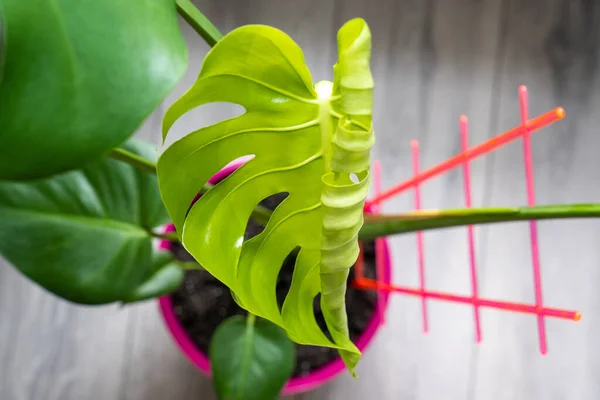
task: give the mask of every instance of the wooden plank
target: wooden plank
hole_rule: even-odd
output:
[[[32,284],[2,261],[0,287],[0,334],[2,339],[0,343],[0,398],[15,400],[42,399],[53,400],[87,399],[92,392],[99,398],[118,398],[121,387],[129,310],[118,310],[115,306],[99,307],[78,307],[58,299]]]
[[[519,123],[516,91],[519,84],[529,85],[532,117],[560,104],[567,110],[567,120],[532,137],[539,203],[598,201],[599,191],[592,183],[598,179],[596,136],[600,98],[597,74],[600,7],[591,1],[445,0],[369,0],[283,2],[270,0],[248,1],[199,1],[203,11],[225,32],[245,23],[266,23],[282,29],[302,46],[315,79],[331,79],[331,65],[336,61],[335,32],[346,20],[361,15],[370,25],[374,36],[373,69],[376,78],[375,107],[377,142],[373,157],[383,162],[384,188],[411,175],[409,140],[415,138],[421,142],[423,168],[459,152],[458,117],[462,112],[470,116],[472,145]],[[600,249],[595,245],[600,229],[595,221],[564,221],[539,224],[545,304],[582,310],[581,324],[547,320],[549,356],[539,357],[535,318],[483,310],[483,344],[478,348],[473,342],[473,315],[471,307],[429,302],[430,334],[421,334],[420,300],[394,295],[386,324],[360,363],[358,381],[345,375],[323,388],[296,399],[346,398],[410,399],[592,399],[600,397],[598,349],[593,340],[600,324],[595,286]],[[127,400],[214,399],[211,386],[179,353],[164,329],[154,301],[130,307],[78,307],[54,298],[26,280],[4,262],[0,260],[0,399],[19,400],[123,399]],[[511,224],[476,229],[483,295],[502,299],[534,301],[527,224]],[[472,163],[474,205],[520,205],[526,203],[520,142],[485,159]],[[465,229],[461,228],[425,234],[427,282],[431,289],[470,293]],[[459,170],[422,186],[425,208],[462,206],[462,177]],[[418,285],[414,236],[392,238],[396,282]],[[240,113],[239,107],[211,105],[192,112],[176,125],[168,143],[194,129]],[[195,80],[208,47],[185,26],[190,52],[190,69],[164,106],[170,104]],[[138,136],[159,143],[162,107],[141,128]],[[412,209],[412,196],[408,193],[384,205],[385,212]]]

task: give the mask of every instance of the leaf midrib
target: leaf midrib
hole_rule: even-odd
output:
[[[0,87],[2,87],[2,83],[4,79],[4,69],[6,62],[6,55],[7,47],[5,42],[6,38],[6,24],[4,21],[3,13],[4,14],[2,7],[0,3]]]
[[[61,29],[61,33],[64,35],[64,39],[65,46],[71,62],[71,71],[73,80],[72,83],[78,87],[80,82],[78,78],[79,72],[77,67],[78,65],[78,61],[75,50],[72,43],[64,16],[64,12],[56,0],[50,0],[49,5],[54,12]]]
[[[193,156],[200,151],[213,144],[238,135],[247,133],[262,132],[274,133],[275,132],[289,132],[303,130],[319,124],[319,120],[315,119],[316,120],[311,120],[301,124],[279,127],[273,127],[265,128],[261,127],[253,128],[241,129],[219,137],[212,140],[200,146],[183,158],[184,161]],[[210,128],[215,125],[212,125],[202,129]],[[242,114],[239,118],[247,114]],[[201,131],[199,130],[193,133]]]
[[[39,210],[23,209],[19,209],[4,207],[0,207],[0,211],[6,210],[8,212],[14,214],[24,214],[32,217],[65,220],[88,226],[94,226],[102,228],[112,229],[127,233],[132,233],[132,236],[150,237],[149,233],[139,226],[129,223],[108,218],[86,216],[82,216],[60,213],[44,212]]]
[[[243,393],[243,389],[245,389],[245,382],[248,374],[248,370],[252,356],[252,348],[254,344],[255,338],[255,321],[256,317],[252,314],[248,314],[245,327],[243,358],[242,357],[240,384],[238,388],[235,399],[240,399],[240,394]]]
[[[274,168],[260,172],[250,176],[242,181],[231,189],[230,191],[226,193],[222,200],[223,201],[229,197],[233,193],[240,188],[249,182],[259,177],[273,173],[276,173],[284,171],[289,171],[297,169],[307,165],[318,159],[324,155],[321,153],[316,153],[316,154],[306,159],[301,162],[283,167]],[[321,205],[320,201],[318,204]],[[309,206],[313,207],[314,205]]]
[[[315,99],[311,99],[296,95],[275,86],[266,83],[260,80],[256,79],[250,77],[245,75],[228,72],[219,72],[217,73],[209,74],[199,79],[195,86],[200,85],[203,80],[208,80],[212,78],[216,78],[226,76],[236,77],[255,83],[268,89],[272,91],[288,97],[298,101],[310,104],[317,105],[319,100]]]

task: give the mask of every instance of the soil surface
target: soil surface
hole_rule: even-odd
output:
[[[228,288],[207,272],[203,270],[186,271],[184,282],[171,296],[175,314],[199,350],[207,355],[212,336],[219,324],[230,316],[247,314],[234,301]],[[376,295],[374,291],[361,291],[350,286],[353,276],[352,270],[348,280],[348,287],[346,295],[346,303],[349,325],[350,338],[355,341],[366,328],[376,309]],[[337,351],[329,348],[301,345],[296,345],[296,368],[292,377],[305,376],[338,357]],[[277,293],[280,308],[291,284],[295,259],[295,255],[290,255],[285,261],[278,278]],[[365,242],[364,246],[365,276],[374,278],[376,269],[375,265],[374,242]],[[273,210],[285,197],[285,193],[269,197],[260,204]],[[314,302],[315,315],[320,326],[328,336],[327,328],[320,308],[319,295]],[[263,228],[250,219],[246,231],[246,239],[259,234]],[[174,244],[172,251],[178,258],[185,260],[194,260],[180,244]]]

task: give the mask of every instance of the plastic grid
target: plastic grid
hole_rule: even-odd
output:
[[[426,290],[423,232],[416,232],[417,256],[419,275],[419,288],[383,283],[382,276],[382,263],[378,262],[376,279],[365,278],[362,253],[359,257],[355,271],[354,286],[366,290],[376,290],[378,294],[377,311],[384,322],[385,317],[380,295],[384,292],[398,293],[420,297],[423,332],[427,333],[429,329],[428,323],[427,300],[432,299],[473,305],[476,343],[480,343],[482,339],[480,316],[480,308],[485,307],[514,312],[534,314],[537,319],[540,354],[547,354],[547,342],[544,317],[551,317],[577,321],[581,318],[580,312],[543,306],[541,272],[536,221],[529,221],[530,241],[534,282],[535,304],[530,304],[482,298],[479,296],[474,234],[474,226],[467,226],[467,234],[471,283],[471,296]],[[384,191],[381,190],[381,167],[379,162],[374,162],[373,167],[374,196],[366,201],[365,207],[369,208],[375,213],[379,213],[379,206],[385,201],[410,189],[414,192],[415,214],[421,210],[420,184],[453,168],[462,166],[465,206],[471,209],[471,182],[469,162],[475,158],[491,152],[512,141],[521,138],[523,143],[523,155],[525,163],[525,177],[528,207],[535,205],[534,179],[530,137],[531,133],[564,118],[566,112],[560,106],[531,120],[528,116],[528,92],[526,86],[519,86],[520,125],[481,144],[469,148],[468,139],[468,118],[464,115],[460,116],[459,125],[462,152],[424,171],[420,171],[419,145],[416,140],[411,141],[413,169],[413,177]],[[382,242],[379,238],[375,243],[376,260],[384,260],[381,256],[383,252]]]

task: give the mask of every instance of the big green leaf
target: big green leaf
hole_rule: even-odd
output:
[[[265,400],[276,399],[284,385],[291,375],[295,366],[295,346],[288,338],[282,329],[266,320],[255,321],[255,317],[252,315],[247,318],[235,316],[225,321],[217,328],[210,345],[210,357],[215,389],[220,399],[235,400]]]
[[[187,50],[179,27],[174,0],[0,0],[0,16],[3,42],[0,57],[0,179],[19,180],[44,177],[78,167],[105,154],[128,138],[171,90],[184,72],[187,64]]]
[[[275,28],[264,26],[245,26],[232,31],[217,43],[205,59],[198,79],[192,88],[168,110],[163,122],[164,136],[179,117],[195,107],[214,102],[231,102],[245,107],[243,115],[192,132],[166,149],[158,163],[159,184],[164,202],[186,248],[204,268],[231,288],[240,304],[250,312],[271,321],[285,329],[290,338],[300,343],[338,348],[348,367],[352,370],[361,354],[349,339],[344,301],[346,277],[358,254],[357,234],[362,224],[363,205],[368,189],[369,150],[374,142],[371,125],[372,79],[369,69],[371,43],[369,30],[364,20],[356,19],[344,25],[338,35],[339,55],[335,70],[335,83],[321,82],[314,87],[301,50],[288,36]],[[268,196],[283,192],[290,194],[275,210],[261,234],[244,243],[245,228],[254,207]],[[281,311],[276,300],[276,283],[283,260],[299,247],[292,284]],[[230,176],[203,195],[190,209],[190,205],[207,180],[229,162],[247,154],[255,156]],[[313,300],[319,294],[332,343],[318,326],[313,311]],[[352,181],[351,174],[357,174],[357,184]]]
[[[79,170],[72,171],[41,180],[24,183],[0,182],[0,253],[25,275],[52,292],[64,298],[78,303],[95,304],[118,301],[127,302],[148,298],[173,290],[181,281],[184,275],[168,253],[159,254],[154,251],[149,230],[168,221],[168,217],[160,199],[156,177],[151,173],[139,171],[124,163],[106,158]],[[131,141],[124,148],[147,158],[155,158],[155,151],[146,143]]]

